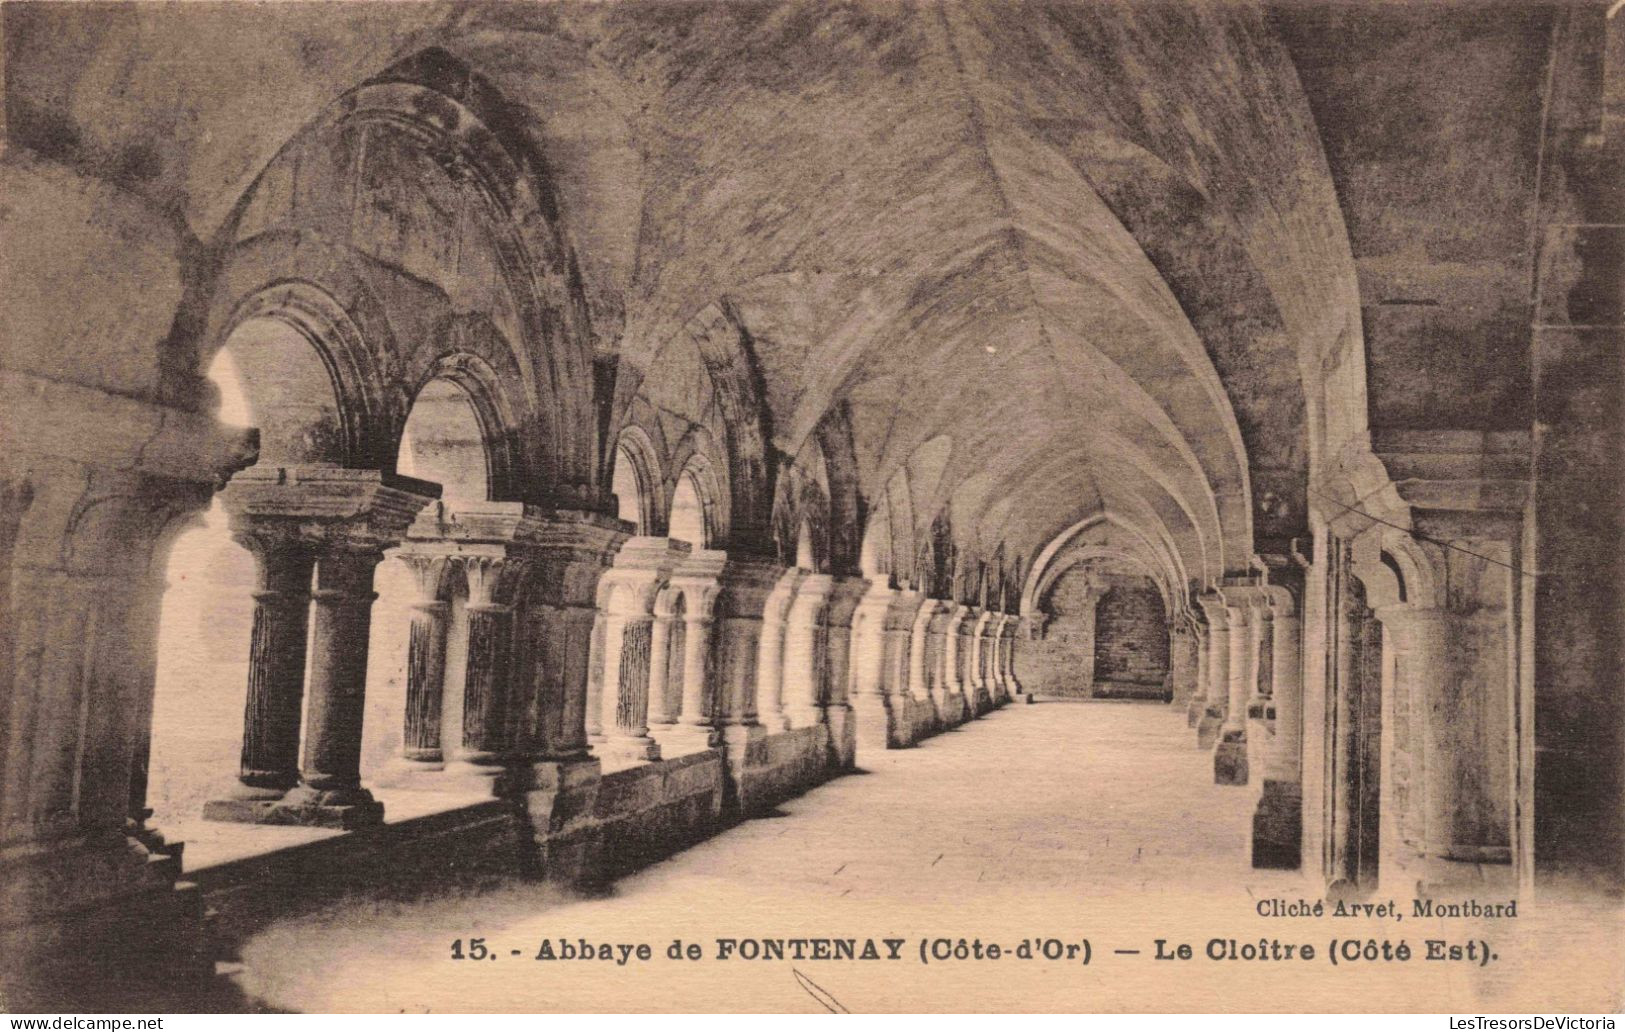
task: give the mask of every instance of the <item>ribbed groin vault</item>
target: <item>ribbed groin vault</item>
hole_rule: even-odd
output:
[[[0,496],[0,955],[32,985],[65,982],[135,934],[160,970],[211,957],[199,931],[208,906],[218,942],[379,874],[432,886],[486,870],[573,884],[611,879],[942,730],[973,756],[978,720],[1010,702],[1106,697],[1175,709],[1216,782],[1253,795],[1250,859],[1337,893],[1618,890],[1625,872],[1621,624],[1625,18],[1579,1],[1464,5],[919,3],[5,5]]]

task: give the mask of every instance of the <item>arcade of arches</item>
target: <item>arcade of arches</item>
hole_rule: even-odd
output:
[[[0,956],[37,974],[65,970],[55,945],[139,941],[196,958],[204,906],[220,928],[256,926],[378,871],[431,884],[481,869],[571,884],[617,877],[944,730],[972,758],[983,717],[1036,696],[1128,699],[1175,713],[1208,782],[1248,796],[1248,865],[1293,870],[1332,894],[1619,891],[1625,875],[1625,694],[1620,691],[1625,342],[1625,18],[1581,0],[1556,4],[1026,4],[1014,19],[998,4],[6,5],[0,488]]]

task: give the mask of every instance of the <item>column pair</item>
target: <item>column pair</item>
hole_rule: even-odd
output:
[[[225,797],[205,804],[206,819],[350,827],[382,821],[382,807],[360,783],[359,767],[374,574],[385,549],[400,543],[410,522],[433,497],[435,486],[367,471],[332,469],[255,469],[239,475],[222,494],[234,536],[255,555],[257,579],[240,775]]]
[[[652,673],[660,673],[662,682],[668,678],[670,619],[661,621],[660,663],[654,664],[655,601],[679,564],[689,556],[688,544],[663,537],[633,537],[623,545],[600,585],[600,639],[603,665],[596,707],[601,740],[596,747],[606,761],[619,766],[660,759],[660,746],[650,734],[649,721]],[[594,700],[589,699],[589,719]]]

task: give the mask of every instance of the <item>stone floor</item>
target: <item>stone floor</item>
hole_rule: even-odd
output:
[[[1442,1009],[1508,1003],[1509,971],[1417,962],[1398,970],[1325,963],[1212,962],[1202,956],[1209,938],[1273,936],[1325,950],[1331,935],[1423,936],[1419,925],[1259,919],[1257,899],[1317,897],[1295,872],[1256,872],[1248,865],[1245,837],[1254,800],[1251,789],[1214,786],[1209,756],[1195,749],[1182,713],[1145,703],[1082,702],[1010,707],[911,749],[859,756],[863,773],[833,781],[760,820],[749,822],[618,883],[606,897],[575,900],[533,885],[511,884],[470,895],[406,903],[366,900],[272,927],[247,944],[232,977],[248,999],[272,1008],[375,1011],[822,1010],[806,979],[851,1011],[978,1010]],[[717,938],[892,937],[906,939],[902,961],[716,960]],[[919,962],[920,940],[971,938],[1013,949],[1024,939],[1090,940],[1091,964],[1024,960]],[[649,943],[652,961],[533,960],[542,941]],[[1195,961],[1154,961],[1156,938],[1193,944]],[[452,941],[482,938],[495,960],[452,960]],[[674,939],[701,943],[704,961],[667,960]],[[1383,1005],[1350,1001],[1379,992]]]

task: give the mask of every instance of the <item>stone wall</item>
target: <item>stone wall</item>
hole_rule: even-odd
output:
[[[1096,607],[1094,643],[1094,694],[1098,697],[1162,695],[1169,668],[1169,642],[1167,622],[1160,596],[1152,584],[1142,578],[1114,579]]]
[[[1047,592],[1042,604],[1048,619],[1040,639],[1024,643],[1017,675],[1037,693],[1062,697],[1165,697],[1169,658],[1168,630],[1160,596],[1149,580],[1137,576],[1107,573],[1080,565],[1061,575]]]

